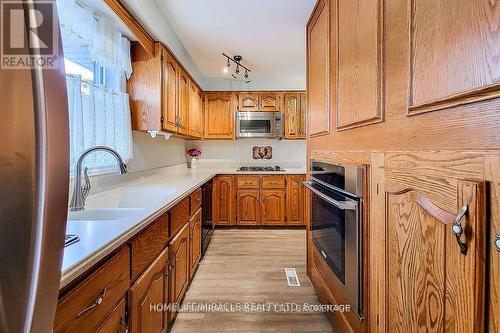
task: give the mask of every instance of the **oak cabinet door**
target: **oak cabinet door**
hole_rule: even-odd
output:
[[[200,125],[202,116],[200,106],[201,106],[199,102],[200,96],[200,92],[197,86],[190,80],[189,89],[189,112],[188,119],[189,135],[196,138],[202,138],[202,128]]]
[[[281,111],[282,109],[282,95],[283,94],[279,93],[269,92],[271,93],[260,93],[259,96],[259,111],[265,111],[274,112]]]
[[[257,93],[239,93],[238,96],[238,111],[258,111],[259,109],[259,94]]]
[[[304,139],[306,139],[307,123],[307,94],[305,93],[301,93],[300,96],[301,98],[300,121],[299,138]]]
[[[190,237],[189,241],[190,249],[190,278],[193,277],[201,257],[201,236],[202,230],[201,217],[202,213],[200,208],[197,212],[194,216],[190,222]]]
[[[165,314],[161,311],[150,311],[150,304],[163,304],[168,303],[168,289],[165,282],[168,277],[167,261],[168,261],[169,250],[165,249],[142,275],[138,279],[129,290],[129,297],[130,333],[141,333],[145,332],[156,333],[164,333],[167,329],[168,322],[165,319]]]
[[[234,225],[234,181],[233,176],[229,175],[216,176],[213,187],[214,185],[212,204],[213,218],[215,225]]]
[[[281,225],[285,224],[285,218],[286,214],[285,209],[285,190],[277,190],[261,189],[261,218],[262,224],[275,225]]]
[[[96,333],[126,333],[128,330],[128,325],[126,319],[126,302],[124,298],[116,307],[113,311],[104,322],[97,330]]]
[[[307,26],[307,58],[308,74],[307,81],[308,89],[307,94],[309,122],[309,133],[312,137],[320,135],[328,134],[330,130],[330,0],[320,0],[317,4],[316,8]]]
[[[244,190],[237,190],[237,225],[260,225],[260,193],[258,189],[254,189]]]
[[[178,99],[179,66],[179,65],[169,52],[162,46],[162,80],[163,84],[162,95],[162,117],[163,115],[162,128],[164,131],[177,132]]]
[[[171,264],[170,283],[171,303],[175,303],[179,304],[186,291],[189,281],[190,258],[189,257],[189,224],[186,224],[176,237],[175,237],[170,246],[171,252],[170,260]]]
[[[178,119],[177,123],[178,127],[177,129],[178,133],[184,135],[188,135],[189,133],[188,123],[189,119],[189,98],[190,80],[185,71],[179,68],[178,96]]]
[[[285,134],[284,133],[285,139],[295,139],[302,138],[302,126],[301,97],[301,93],[286,93],[284,96],[284,116],[285,122],[284,126]]]
[[[205,96],[205,139],[234,139],[234,98],[233,94],[221,93],[207,93]]]
[[[287,224],[296,225],[302,225],[304,222],[304,187],[302,183],[305,179],[305,177],[301,175],[292,175],[287,177],[287,206],[286,210],[287,214]]]

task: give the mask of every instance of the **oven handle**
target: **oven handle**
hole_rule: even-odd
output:
[[[312,182],[310,181],[306,181],[302,184],[312,192],[331,204],[342,210],[357,210],[357,203],[351,202],[340,202],[319,191],[312,186]]]

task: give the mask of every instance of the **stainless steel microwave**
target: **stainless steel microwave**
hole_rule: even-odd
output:
[[[282,112],[244,112],[240,111],[236,113],[236,138],[281,138],[283,133],[282,122]]]

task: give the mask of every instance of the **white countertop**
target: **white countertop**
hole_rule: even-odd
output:
[[[103,221],[68,221],[66,234],[77,234],[81,240],[65,248],[62,269],[60,288],[64,287],[99,261],[122,245],[193,191],[218,174],[271,174],[275,175],[292,174],[305,174],[305,168],[287,168],[282,172],[237,172],[235,167],[222,164],[218,166],[201,164],[197,169],[189,169],[184,165],[180,165],[158,169],[152,174],[129,181],[117,188],[88,197],[86,208],[106,208],[105,203],[100,198],[125,189],[155,189],[170,188],[176,191],[163,200],[151,203],[148,208],[133,210],[126,219]]]

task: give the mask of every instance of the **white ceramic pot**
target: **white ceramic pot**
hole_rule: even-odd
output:
[[[189,167],[193,169],[196,169],[197,167],[197,161],[196,157],[192,157],[191,160],[190,164],[189,162],[188,165]]]

